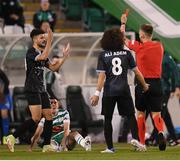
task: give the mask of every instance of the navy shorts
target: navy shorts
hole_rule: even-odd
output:
[[[26,96],[28,101],[28,105],[41,105],[42,107],[42,109],[46,109],[51,108],[50,103],[49,97],[47,93],[48,92],[38,93],[28,93],[30,92],[26,93]]]
[[[103,96],[102,101],[102,109],[101,114],[106,116],[107,117],[112,117],[116,103],[117,103],[117,107],[118,109],[119,115],[123,115],[127,116],[130,115],[134,115],[135,112],[134,107],[133,101],[131,96],[126,97],[118,96]]]

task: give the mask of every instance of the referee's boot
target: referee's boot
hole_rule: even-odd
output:
[[[163,132],[159,132],[158,136],[159,150],[161,151],[165,151],[166,147],[166,140],[164,136]]]

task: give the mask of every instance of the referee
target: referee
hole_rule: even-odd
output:
[[[139,134],[140,140],[142,144],[145,144],[145,133],[146,129],[145,122],[145,113],[148,107],[150,110],[154,123],[158,131],[159,150],[165,150],[166,148],[166,141],[164,135],[164,131],[163,126],[164,122],[161,116],[162,104],[162,88],[161,84],[162,66],[163,55],[164,51],[163,47],[161,43],[156,41],[152,41],[153,31],[153,27],[149,24],[144,24],[140,26],[139,34],[140,42],[136,41],[130,41],[130,40],[126,38],[125,41],[127,47],[135,52],[136,56],[137,65],[139,69],[143,75],[146,81],[150,86],[149,90],[146,94],[142,92],[142,88],[138,82],[137,85],[135,89],[135,105],[138,111],[138,119],[137,117],[138,122]],[[124,13],[121,18],[121,31],[125,33],[125,26],[127,19],[126,15]]]

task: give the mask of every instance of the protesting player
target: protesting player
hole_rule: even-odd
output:
[[[50,70],[55,71],[59,70],[60,66],[62,65],[62,61],[61,60],[57,60],[54,62],[50,62],[48,58],[50,51],[52,41],[53,37],[53,34],[50,28],[47,31],[47,35],[46,37],[45,32],[39,29],[34,29],[30,34],[30,36],[33,42],[33,46],[32,47],[28,49],[26,56],[26,68],[27,66],[26,74],[25,89],[30,111],[31,113],[32,118],[27,120],[11,135],[7,136],[7,139],[6,137],[8,147],[11,152],[14,152],[15,137],[16,138],[22,135],[28,130],[32,132],[34,132],[36,128],[37,124],[40,120],[42,116],[42,114],[45,119],[44,130],[44,132],[46,136],[44,141],[43,152],[52,151],[53,151],[53,149],[51,145],[50,146],[52,123],[52,118],[49,99],[48,95],[45,89],[44,82],[44,73],[45,67],[49,68]],[[64,57],[66,58],[69,54],[70,48],[69,44],[63,49]]]
[[[153,27],[149,24],[142,24],[139,31],[140,42],[136,41],[130,41],[130,40],[126,38],[125,42],[128,48],[134,51],[135,51],[136,56],[137,66],[141,72],[144,77],[146,82],[151,85],[150,86],[149,91],[143,94],[143,90],[139,83],[137,83],[137,85],[135,89],[135,105],[138,111],[138,117],[137,115],[139,134],[140,140],[142,144],[145,144],[145,133],[146,129],[145,120],[145,113],[148,107],[149,108],[152,115],[154,123],[158,131],[159,149],[160,150],[165,150],[166,148],[166,141],[164,136],[164,132],[163,125],[164,124],[163,120],[161,116],[162,102],[162,89],[161,85],[162,65],[163,55],[164,51],[163,47],[161,43],[157,41],[152,41],[153,31]],[[126,14],[123,14],[121,18],[121,31],[125,33],[125,26],[127,19],[127,18]]]
[[[55,99],[51,99],[51,110],[53,118],[52,136],[51,140],[51,144],[56,152],[61,151],[66,151],[71,150],[75,147],[76,143],[76,142],[82,146],[86,151],[90,151],[91,149],[91,140],[89,136],[88,136],[84,138],[76,131],[71,131],[70,128],[70,118],[69,113],[67,110],[63,109],[60,103],[60,102]],[[32,151],[32,149],[35,144],[39,140],[44,128],[44,119],[43,117],[38,125],[38,126],[34,135],[31,140],[31,144],[30,151]]]
[[[124,36],[122,32],[118,29],[114,28],[106,31],[103,36],[101,40],[101,46],[104,51],[99,54],[97,69],[98,74],[99,73],[97,85],[95,94],[91,98],[91,105],[94,106],[98,104],[99,96],[102,88],[104,85],[104,89],[102,101],[102,110],[101,114],[104,115],[105,120],[104,129],[104,133],[107,146],[106,150],[102,151],[102,153],[114,153],[115,149],[114,151],[112,140],[112,124],[111,122],[116,102],[118,109],[120,115],[126,115],[130,123],[131,131],[133,138],[130,143],[134,145],[138,148],[142,150],[146,150],[144,146],[139,143],[138,131],[133,102],[130,91],[127,79],[127,75],[128,69],[133,70],[137,78],[140,82],[145,93],[148,89],[148,86],[144,80],[142,75],[137,68],[133,57],[130,51],[124,49]]]

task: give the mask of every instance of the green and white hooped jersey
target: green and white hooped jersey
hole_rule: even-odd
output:
[[[70,118],[69,113],[68,111],[63,109],[59,109],[56,115],[54,116],[53,117],[53,124],[52,131],[53,135],[61,132],[64,131],[64,122],[70,122]],[[44,127],[45,119],[46,118],[42,118],[39,123],[38,126]]]

